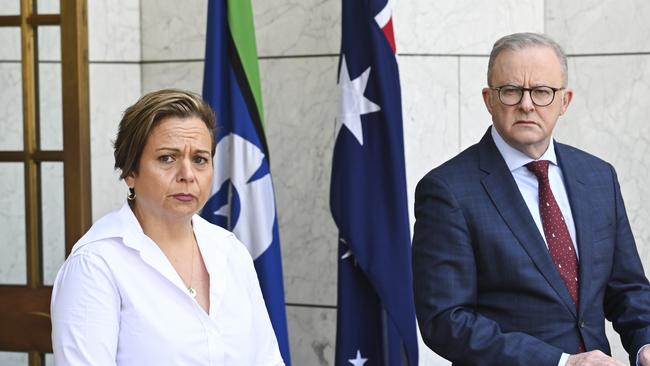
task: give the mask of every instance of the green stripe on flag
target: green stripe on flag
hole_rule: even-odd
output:
[[[246,0],[228,0],[227,4],[228,14],[228,23],[230,28],[230,32],[243,67],[258,110],[260,121],[263,127],[264,116],[260,82],[256,44],[255,32],[251,2]]]

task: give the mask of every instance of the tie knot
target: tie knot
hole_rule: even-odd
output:
[[[547,160],[537,160],[539,161],[534,161],[527,164],[526,165],[527,169],[536,175],[537,179],[541,181],[541,180],[545,180],[548,179],[548,171],[549,161]]]

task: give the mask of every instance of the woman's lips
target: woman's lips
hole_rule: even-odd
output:
[[[182,193],[184,194],[177,194],[173,195],[173,197],[180,201],[186,202],[189,201],[190,201],[195,197],[191,194],[186,194]]]

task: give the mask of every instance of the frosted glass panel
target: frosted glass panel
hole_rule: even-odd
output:
[[[0,238],[4,238],[0,242],[0,284],[13,284],[26,285],[26,246],[24,194],[24,174],[23,163],[0,163],[0,208]],[[1,361],[0,365],[5,365]]]
[[[7,63],[0,63],[0,103],[0,132],[0,150],[22,150],[23,146],[23,124],[22,101],[22,81],[21,66],[20,62],[11,62]]]
[[[64,199],[63,172],[63,163],[57,162],[43,162],[41,165],[41,178],[42,224],[43,244],[42,248],[43,252],[43,273],[44,285],[52,285],[56,276],[58,270],[65,258],[65,222]]]
[[[62,0],[37,0],[37,12],[40,14],[56,14],[60,13],[60,1]],[[88,2],[92,4],[92,1]]]
[[[40,61],[61,61],[61,51],[60,30],[60,26],[37,26],[38,42],[38,57]]]
[[[42,150],[63,150],[62,104],[61,64],[57,62],[53,63],[39,63],[39,106],[40,146]]]
[[[0,45],[3,45],[0,48],[0,60],[19,61],[21,60],[21,50],[20,27],[0,27]]]
[[[8,352],[4,352],[0,351],[0,365],[5,366],[28,366],[28,354],[26,353]]]
[[[20,13],[20,0],[4,0],[0,1],[0,15],[19,15]],[[2,365],[1,361],[0,365]]]

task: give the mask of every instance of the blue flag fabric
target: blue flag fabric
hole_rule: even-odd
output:
[[[393,35],[391,11],[388,0],[343,1],[342,40],[338,82],[341,93],[339,112],[337,119],[331,183],[330,206],[339,234],[338,303],[336,352],[336,365],[418,365],[417,335],[412,286],[410,237],[405,172],[400,87]]]
[[[247,247],[253,258],[262,291],[284,362],[290,366],[290,359],[285,308],[280,246],[274,195],[269,166],[269,155],[262,125],[262,114],[255,100],[256,79],[251,83],[251,69],[245,70],[245,61],[236,41],[247,37],[234,38],[231,20],[249,21],[250,27],[236,27],[236,31],[254,32],[251,14],[244,14],[248,18],[243,20],[241,2],[250,0],[235,0],[237,9],[229,9],[229,0],[210,0],[208,6],[208,20],[203,88],[203,97],[215,110],[217,119],[215,165],[212,194],[202,211],[202,217],[233,232]],[[254,58],[254,78],[258,75],[256,53]],[[255,49],[255,44],[247,46],[249,51]],[[249,10],[250,4],[243,10]]]

